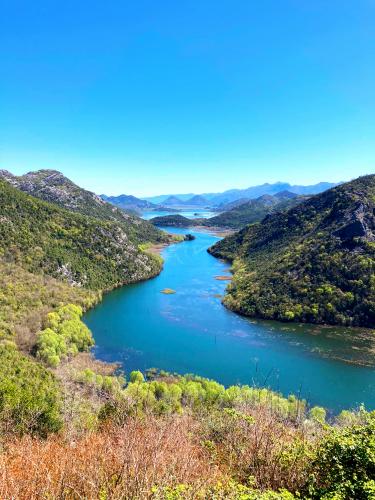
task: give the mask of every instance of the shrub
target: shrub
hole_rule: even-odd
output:
[[[309,491],[313,498],[320,499],[347,499],[366,500],[375,498],[375,412],[367,413],[362,412],[363,423],[356,423],[347,427],[331,429],[327,436],[318,446],[316,457],[312,465],[314,471]]]
[[[62,306],[56,311],[49,313],[47,317],[46,328],[39,332],[36,345],[37,349],[37,356],[50,366],[55,367],[59,364],[62,359],[69,355],[75,356],[79,351],[87,351],[94,343],[89,329],[81,320],[82,312],[82,308],[72,304]]]
[[[39,364],[20,354],[15,347],[9,344],[0,344],[0,425],[4,432],[13,432],[17,434],[29,433],[44,436],[51,432],[55,432],[61,428],[62,424],[60,416],[60,397],[58,385],[52,373]]]

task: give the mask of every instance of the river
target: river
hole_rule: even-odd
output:
[[[205,250],[219,238],[211,233],[189,230],[196,236],[196,240],[172,245],[163,250],[164,268],[161,274],[152,280],[120,288],[106,295],[101,303],[84,315],[84,320],[92,331],[96,342],[94,353],[97,358],[121,363],[126,373],[134,369],[145,370],[152,367],[180,373],[193,373],[214,379],[226,385],[243,383],[269,387],[286,395],[293,393],[307,399],[311,405],[319,404],[335,413],[344,408],[354,408],[363,402],[368,409],[375,409],[375,335],[368,331],[254,320],[242,317],[226,309],[221,303],[227,282],[217,280],[214,276],[228,275],[228,264],[212,257]],[[167,295],[160,292],[167,287],[173,289],[177,293]],[[185,230],[167,228],[176,233],[185,233]]]

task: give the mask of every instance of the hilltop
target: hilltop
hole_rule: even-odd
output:
[[[137,212],[141,212],[145,210],[152,210],[157,208],[158,206],[145,200],[140,199],[134,196],[122,194],[118,196],[111,196],[101,195],[100,198],[122,209],[123,210]]]
[[[162,233],[156,230],[152,225],[136,216],[128,213],[104,200],[99,196],[78,186],[60,172],[53,170],[42,170],[31,172],[21,176],[16,176],[5,170],[0,170],[0,179],[3,179],[14,187],[24,192],[48,202],[53,203],[61,207],[74,212],[108,221],[119,223],[125,231],[140,242],[149,241],[163,241],[164,237]]]
[[[375,175],[369,175],[341,185],[309,199],[286,211],[269,215],[259,223],[247,227],[237,233],[222,240],[209,249],[213,255],[234,261],[234,278],[224,302],[231,309],[245,315],[272,319],[373,327],[375,323],[375,215]]]

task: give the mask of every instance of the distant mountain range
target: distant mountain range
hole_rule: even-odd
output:
[[[221,193],[204,193],[200,195],[188,194],[180,194],[162,195],[143,198],[147,201],[165,206],[183,207],[184,206],[200,206],[221,207],[225,205],[242,199],[245,201],[258,198],[263,195],[274,195],[280,192],[286,191],[298,195],[308,195],[317,194],[336,186],[339,183],[320,182],[316,184],[304,186],[302,185],[292,185],[288,183],[280,182],[272,184],[267,183],[260,185],[251,187],[244,189],[233,189],[225,191]]]
[[[183,227],[200,226],[236,229],[240,229],[249,224],[261,221],[265,216],[274,212],[288,209],[305,200],[307,196],[298,195],[287,191],[283,191],[274,195],[263,195],[256,199],[241,199],[236,202],[232,202],[222,207],[221,213],[213,217],[205,218],[190,219],[178,214],[173,215],[159,216],[151,219],[150,222],[157,226],[166,227]]]

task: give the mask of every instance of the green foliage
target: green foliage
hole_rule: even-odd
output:
[[[132,213],[126,212],[103,200],[97,195],[78,186],[71,181],[58,171],[52,170],[38,170],[40,171],[30,172],[22,176],[14,176],[8,172],[0,171],[0,179],[2,177],[20,190],[40,199],[57,205],[65,209],[84,215],[105,221],[114,222],[122,227],[131,241],[141,243],[145,241],[156,242],[162,242],[167,241],[166,235],[156,229],[149,223],[141,219]]]
[[[82,309],[78,306],[69,303],[68,305],[62,306],[54,312],[49,313],[47,317],[46,328],[39,333],[37,339],[37,356],[42,360],[52,367],[56,367],[62,359],[70,355],[74,356],[80,351],[86,351],[94,344],[91,333],[85,324],[81,321]]]
[[[224,484],[220,483],[215,486],[198,488],[194,486],[182,484],[174,487],[154,487],[152,490],[152,498],[155,500],[183,500],[187,498],[194,498],[198,500],[294,500],[296,497],[291,493],[285,490],[281,490],[277,492],[273,491],[260,491],[233,481]]]
[[[143,223],[140,219],[127,217],[121,225],[112,219],[97,218],[65,210],[54,204],[45,202],[21,192],[4,181],[0,181],[0,210],[2,217],[0,228],[0,253],[8,262],[12,262],[33,273],[44,273],[72,284],[81,286],[94,290],[106,290],[122,284],[134,282],[151,277],[160,272],[161,264],[159,260],[139,250],[138,245],[154,239],[155,231],[160,241],[165,241],[168,237],[148,224],[151,229],[151,234],[137,232]]]
[[[87,368],[77,373],[76,380],[81,383],[87,385],[91,386],[101,391],[114,395],[119,394],[123,387],[125,383],[125,378],[120,376],[114,376],[97,374],[92,370]]]
[[[41,330],[44,319],[47,313],[63,304],[70,303],[75,303],[86,309],[95,304],[100,298],[101,294],[77,287],[73,287],[65,283],[45,275],[29,273],[19,266],[8,262],[0,258],[0,338],[16,338],[18,344],[29,350],[35,341],[35,333]]]
[[[245,385],[241,386],[231,386],[227,388],[217,382],[197,376],[189,375],[184,376],[164,374],[163,376],[157,375],[155,380],[145,380],[141,371],[133,371],[130,375],[129,382],[123,392],[123,396],[130,400],[134,409],[137,413],[142,412],[162,414],[180,413],[185,408],[198,411],[210,408],[228,409],[240,407],[244,405],[263,405],[271,409],[281,416],[292,420],[301,418],[305,412],[305,402],[292,396],[287,398],[267,389],[259,389]],[[238,417],[243,414],[234,412]]]
[[[141,383],[145,381],[143,374],[139,371],[132,371],[130,374],[130,382],[133,383]]]
[[[359,422],[344,428],[333,428],[318,446],[315,459],[312,465],[313,473],[310,485],[309,492],[313,498],[342,500],[346,499],[367,500],[375,498],[375,412],[366,414],[362,412],[363,422]]]
[[[315,196],[287,211],[268,216],[260,223],[252,225],[214,245],[209,251],[216,256],[234,261],[234,278],[228,289],[228,293],[224,301],[228,307],[245,315],[279,320],[372,327],[375,321],[375,248],[372,242],[375,226],[374,214],[375,206],[375,175],[358,179]]]
[[[59,389],[53,374],[36,362],[20,354],[14,345],[2,343],[0,347],[0,425],[3,431],[19,434],[28,433],[44,436],[51,432],[57,432],[63,424],[60,417]]]
[[[310,419],[311,419],[321,424],[324,424],[326,419],[326,411],[325,409],[321,407],[315,406],[310,410],[309,415]]]

